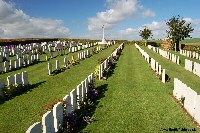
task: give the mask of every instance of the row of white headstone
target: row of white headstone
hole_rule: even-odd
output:
[[[189,51],[180,49],[180,54],[190,58],[199,59],[200,61],[200,58],[199,53],[198,53],[194,51]]]
[[[20,69],[24,66],[27,66],[31,64],[35,61],[38,61],[36,62],[40,61],[40,54],[36,54],[38,55],[32,55],[31,54],[30,59],[26,58],[25,59],[21,58],[13,60],[2,62],[4,63],[0,63],[0,72],[5,72],[12,71],[14,69]]]
[[[200,64],[196,62],[192,61],[188,59],[185,59],[185,69],[189,71],[194,73],[196,75],[200,77]]]
[[[68,57],[64,57],[64,66],[65,68],[69,68],[70,67],[70,63],[68,59],[66,58]],[[49,61],[48,66],[49,75],[51,75],[53,71],[52,66],[52,62],[51,64]],[[59,60],[56,60],[56,70],[60,70],[61,69],[60,62]],[[74,56],[72,56],[72,60],[74,60]]]
[[[60,102],[54,105],[53,110],[45,113],[42,118],[42,122],[37,122],[30,126],[26,132],[27,133],[55,133],[63,126],[63,122],[64,114],[68,115],[74,112],[75,110],[80,109],[81,102],[82,103],[84,103],[87,98],[88,91],[89,87],[89,83],[93,83],[94,81],[94,76],[92,72],[85,80],[84,80],[74,89],[68,94],[70,95],[66,95],[63,99],[65,103],[65,105],[63,108],[63,104]]]
[[[197,92],[192,89],[185,84],[177,78],[174,78],[174,87],[173,94],[175,98],[179,101],[180,101],[181,105],[182,103],[184,107],[187,111],[198,124],[200,124],[200,95],[197,95]]]
[[[167,51],[163,50],[153,46],[149,45],[148,44],[148,48],[159,54],[164,57],[179,65],[180,65],[180,57]]]
[[[81,45],[73,46],[68,49],[70,53],[72,53],[85,49],[98,45],[95,43],[90,43],[92,44]],[[50,59],[54,58],[54,51],[50,50],[48,51],[50,51],[50,55],[46,54],[46,61]],[[66,51],[64,50],[57,50],[58,57],[59,56],[61,55],[59,54],[64,54],[65,56]]]
[[[28,74],[25,70],[24,72],[20,73],[10,76],[7,77],[7,84],[8,90],[10,86],[15,86],[22,85],[24,86],[29,85]],[[3,89],[5,89],[5,83],[3,79],[0,79],[0,96],[4,95],[3,94]]]
[[[78,51],[92,47],[97,45],[97,43],[93,43],[89,44],[83,45],[74,46],[69,48],[69,53],[73,53]]]
[[[89,50],[88,50],[78,53],[78,58],[81,59],[85,59],[87,55],[87,57],[88,57],[90,53]],[[64,66],[67,68],[71,67],[70,66],[70,64],[67,58],[65,56],[64,61]],[[49,75],[51,75],[53,71],[52,67],[52,63],[48,63],[48,69]],[[60,66],[60,61],[56,60],[56,70],[60,70],[61,69]],[[75,56],[72,56],[72,60],[75,60],[74,57]]]
[[[36,48],[41,48],[43,54],[48,52],[46,51],[53,52],[57,51],[59,56],[61,51],[61,54],[65,53],[65,50],[68,48],[74,47],[72,49],[78,46],[80,50],[80,46],[82,49],[96,45],[98,44],[96,43],[87,43],[84,45],[83,45],[80,43],[74,43],[63,41],[55,41],[53,42],[48,42],[50,43],[44,42],[40,44],[38,43],[34,43],[25,45],[21,45],[21,44],[13,46],[12,48],[8,49],[8,47],[1,47],[0,45],[0,63],[2,59],[2,57],[6,57],[7,61],[9,61],[9,55],[12,56],[16,56],[17,59],[21,57],[22,54],[29,54],[30,56],[36,54],[34,53],[38,53],[38,49]]]
[[[103,76],[103,72],[107,69],[108,69],[108,63],[112,61],[113,57],[117,56],[117,52],[118,53],[122,51],[124,47],[124,43],[123,43],[111,54],[112,55],[108,57],[104,62],[99,65],[99,76],[98,74],[99,78],[100,81]]]
[[[78,54],[78,59],[80,59],[81,60],[86,58],[89,57],[90,53],[90,51],[88,50],[80,52]]]
[[[94,47],[92,50],[92,52],[96,52],[95,53],[100,51],[104,49],[100,46],[96,46],[98,47]]]
[[[48,63],[48,71],[49,71],[49,75],[51,75],[53,71],[53,69],[52,69],[52,63],[50,63],[50,62]],[[56,60],[56,70],[58,70],[58,71],[62,69],[60,68],[60,61],[59,60]],[[65,59],[65,58],[64,58]],[[64,60],[65,61],[65,60]]]
[[[54,41],[52,42],[42,42],[41,44],[39,43],[33,43],[24,45],[18,44],[20,45],[15,45],[11,48],[9,48],[6,46],[0,46],[0,55],[4,55],[8,54],[8,56],[9,58],[9,54],[11,56],[13,56],[17,54],[21,54],[23,52],[29,52],[33,54],[35,52],[37,52],[37,48],[41,48],[43,53],[44,52],[46,51],[44,50],[55,51],[63,49],[70,48],[76,46],[78,46],[82,48],[87,47],[85,48],[90,47],[93,45],[97,45],[97,43],[91,43],[87,42],[83,45],[82,43],[76,42],[78,43],[71,41]]]
[[[156,60],[150,57],[147,52],[146,52],[141,48],[140,47],[140,46],[135,43],[136,48],[137,48],[142,55],[148,63],[151,63],[151,66],[152,70],[156,72],[156,74],[160,75],[161,77],[162,75],[162,82],[165,83],[166,81],[166,70],[161,68],[163,67],[162,66],[158,64],[160,63],[156,62]]]

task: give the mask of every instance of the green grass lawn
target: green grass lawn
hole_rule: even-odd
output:
[[[125,48],[117,64],[113,75],[106,81],[96,81],[97,86],[107,86],[104,97],[100,99],[94,114],[95,121],[87,126],[84,130],[85,132],[110,133],[110,132],[115,133],[121,132],[128,133],[147,133],[151,132],[156,133],[163,129],[172,128],[196,128],[196,125],[193,124],[191,119],[185,113],[174,100],[171,95],[173,88],[167,84],[163,84],[155,75],[155,73],[151,70],[150,66],[136,49],[134,45],[129,45],[124,47]]]
[[[193,45],[199,45],[200,43],[200,38],[192,38],[190,39],[185,39],[181,41],[180,40],[180,44]],[[162,40],[149,40],[149,41],[158,43],[162,43]]]
[[[119,46],[119,44],[115,44],[117,45],[112,46],[89,58],[83,61],[80,61],[80,64],[71,67],[70,69],[58,74],[54,76],[48,76],[47,62],[40,63],[26,68],[21,69],[16,71],[3,74],[2,76],[4,79],[9,75],[13,75],[18,72],[27,71],[28,73],[30,83],[36,85],[36,87],[30,91],[26,93],[16,97],[0,105],[0,133],[21,133],[26,131],[29,126],[38,121],[41,121],[42,115],[46,112],[43,107],[48,104],[50,104],[53,100],[58,99],[62,99],[66,95],[80,83],[90,74],[93,72],[98,63],[98,59],[104,57],[108,57],[115,48]],[[63,65],[63,60],[64,56],[62,56],[49,60],[54,64],[53,67],[55,70],[55,61],[56,59],[61,61],[61,65]],[[74,55],[77,59],[77,52],[75,53],[71,53],[66,57],[71,60],[71,56]]]
[[[184,68],[185,63],[185,59],[188,59],[195,62],[200,63],[200,60],[198,59],[190,58],[180,54],[180,52],[177,52],[170,50],[170,52],[179,56],[180,58],[181,64]]]
[[[184,68],[184,64],[180,65],[178,65],[167,59],[158,54],[152,50],[151,50],[146,47],[140,47],[143,49],[149,54],[151,58],[153,58],[162,65],[162,68],[165,68],[167,73],[171,79],[172,80],[168,83],[166,83],[170,85],[169,86],[173,87],[173,82],[174,78],[177,78],[197,92],[199,95],[200,93],[200,87],[199,89],[200,83],[200,77],[196,76],[196,75],[189,71]],[[183,56],[181,56],[181,61],[184,61]]]
[[[200,42],[200,38],[192,38],[190,39],[186,39],[181,41],[181,43],[199,43]]]
[[[44,54],[40,55],[40,59],[41,63],[36,64],[28,66],[25,68],[20,69],[15,71],[12,71],[7,73],[1,74],[1,78],[5,79],[6,81],[7,76],[16,74],[17,73],[24,71],[29,71],[27,72],[31,71],[30,72],[34,70],[34,71],[36,70],[38,71],[39,69],[47,72],[48,74],[48,62],[52,63],[52,66],[55,71],[56,61],[57,60],[61,61],[60,62],[61,68],[63,67],[64,63],[64,57],[67,57],[68,60],[71,60],[73,54],[74,56],[75,57],[73,58],[78,59],[78,53],[83,51],[90,50],[90,52],[92,52],[91,50],[96,47],[98,46],[94,46],[92,47],[78,51],[73,53],[69,53],[67,49],[66,51],[66,55],[61,56],[57,56],[57,52],[54,52],[54,57],[56,58],[53,58],[48,61],[46,61],[46,54]],[[12,58],[14,61],[16,58],[16,56],[12,57],[9,58]],[[45,68],[47,69],[45,69],[40,66],[44,66],[44,63],[46,67]],[[48,51],[48,56],[50,56],[50,54]]]

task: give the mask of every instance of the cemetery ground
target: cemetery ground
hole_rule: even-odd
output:
[[[90,57],[80,62],[80,64],[71,67],[65,71],[53,76],[49,76],[47,66],[48,66],[47,62],[44,62],[14,71],[9,73],[1,74],[1,77],[6,80],[7,75],[11,75],[27,70],[30,84],[36,85],[34,86],[36,87],[26,93],[17,96],[10,100],[0,104],[0,132],[18,133],[25,132],[30,125],[37,121],[41,120],[42,115],[47,111],[44,109],[45,105],[51,104],[55,99],[61,99],[73,89],[81,81],[88,75],[93,72],[98,63],[98,59],[108,57],[113,50],[119,46],[119,44],[116,44]],[[64,65],[63,60],[65,56],[59,56],[48,61],[53,63],[53,69],[55,69],[55,60],[59,60],[61,63],[61,69]],[[79,51],[74,53],[70,53],[66,56],[70,61],[73,54],[76,59]],[[44,61],[46,56],[42,57],[41,55],[41,60]],[[94,47],[90,48],[91,49]]]
[[[95,81],[96,87],[103,86],[105,91],[103,97],[99,100],[93,116],[95,121],[87,126],[83,131],[98,132],[157,132],[164,131],[161,129],[176,128],[186,128],[190,129],[195,128],[199,131],[199,130],[195,124],[193,124],[192,120],[176,102],[172,96],[173,84],[173,78],[176,77],[180,79],[199,93],[198,88],[200,79],[192,73],[184,69],[184,66],[179,66],[172,62],[164,58],[146,47],[142,47],[145,51],[165,68],[171,79],[168,83],[164,84],[156,77],[155,72],[152,71],[149,65],[144,59],[134,45],[127,45],[126,44],[121,56],[117,62],[114,72],[107,80]],[[73,66],[68,70],[53,76],[48,76],[47,62],[40,63],[35,65],[12,72],[6,73],[2,75],[3,78],[25,70],[29,73],[29,79],[31,84],[36,84],[37,86],[31,90],[10,100],[0,104],[0,132],[13,132],[18,133],[25,132],[29,126],[35,122],[40,121],[42,116],[46,111],[43,107],[56,99],[62,99],[67,94],[88,75],[93,72],[98,63],[98,59],[109,56],[114,49],[120,45],[118,44],[102,51],[83,61],[80,61],[80,64]],[[61,61],[61,67],[64,56],[53,59],[49,61],[53,63],[53,68],[55,68],[55,60],[57,59]],[[77,52],[66,55],[69,60],[73,54],[77,57]]]
[[[179,51],[177,52],[176,52],[172,50],[169,51],[169,52],[179,56],[180,58],[181,65],[180,63],[180,65],[184,67],[186,66],[184,66],[185,62],[185,58],[186,59],[199,63],[200,63],[200,60],[198,59],[196,59],[184,56],[185,55],[181,55]]]
[[[185,57],[176,53],[177,54],[180,56],[181,63],[182,64],[178,65],[167,59],[161,56],[157,53],[152,50],[148,49],[149,48],[142,46],[144,47],[140,47],[143,49],[153,58],[162,65],[162,67],[166,69],[166,73],[168,74],[170,78],[170,82],[167,83],[172,89],[174,85],[173,79],[174,81],[174,78],[177,78],[186,84],[198,93],[200,93],[200,87],[199,89],[200,83],[200,78],[191,72],[186,70],[184,67]],[[190,60],[195,60],[193,61],[200,62],[194,59],[190,58]],[[172,96],[172,92],[171,90],[171,94]],[[174,51],[173,53],[175,53]]]
[[[187,43],[185,44],[190,43],[199,43],[200,42],[200,38],[193,38],[189,39],[185,39],[181,41],[180,40],[180,44],[184,44]],[[153,42],[162,43],[162,40],[152,40]]]
[[[167,132],[162,129],[177,128],[196,128],[197,132],[199,130],[189,117],[181,108],[175,101],[172,96],[173,85],[173,81],[170,81],[170,83],[164,84],[156,77],[155,73],[151,70],[150,66],[144,59],[134,45],[126,45],[119,60],[117,63],[116,68],[113,75],[106,81],[97,81],[98,86],[103,85],[108,85],[104,94],[105,95],[99,102],[96,110],[94,114],[95,122],[87,126],[83,131],[94,132],[149,132],[161,132],[160,131]],[[171,70],[172,71],[176,70],[173,67]],[[187,70],[182,70],[184,74]],[[163,62],[167,62],[166,60],[162,60]],[[189,83],[191,79],[187,79]]]

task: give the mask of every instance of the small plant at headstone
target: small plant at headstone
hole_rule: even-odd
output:
[[[103,57],[99,59],[98,60],[99,65],[100,64],[104,62],[106,59],[107,58]]]
[[[64,117],[64,123],[65,129],[64,127],[63,131],[60,132],[64,133],[62,132],[70,133],[74,133],[78,132],[78,117],[76,112],[74,112]]]
[[[42,47],[39,47],[37,50],[39,54],[40,54],[44,53],[42,51]]]
[[[88,98],[91,102],[95,102],[98,98],[99,94],[98,90],[96,88],[93,83],[90,83],[89,86],[88,94]]]
[[[63,103],[64,105],[65,101],[63,100],[55,99],[57,100],[52,101],[51,103],[44,106],[44,108],[46,111],[51,110],[53,109],[54,105],[58,103],[59,102]]]
[[[182,95],[180,101],[183,106],[184,106],[185,97],[183,96]]]
[[[3,62],[7,61],[6,57],[2,57],[3,61]]]
[[[114,59],[112,58],[108,63],[109,68],[110,67],[113,67],[114,65]]]
[[[109,69],[104,69],[102,74],[105,79],[107,80],[109,71]]]
[[[84,119],[83,120],[89,124],[93,122],[94,121],[94,117],[86,116],[82,118]]]
[[[28,85],[20,85],[22,84],[16,85],[12,84],[3,89],[3,97],[6,101],[7,100],[18,95],[22,94],[28,90],[29,90],[30,86]]]
[[[19,90],[18,89],[14,84],[10,84],[12,85],[6,86],[8,87],[4,89],[4,97],[9,99],[10,98],[14,96],[15,95],[19,94]]]
[[[96,66],[94,74],[94,76],[97,80],[99,76],[99,66],[100,65]]]

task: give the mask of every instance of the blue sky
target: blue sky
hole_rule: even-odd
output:
[[[55,37],[101,39],[102,37],[102,25],[105,25],[105,33],[107,39],[126,39],[130,40],[137,39],[141,39],[137,33],[145,26],[149,27],[153,32],[153,38],[158,39],[166,37],[166,32],[167,27],[165,23],[168,19],[175,15],[179,15],[184,18],[187,22],[191,22],[195,30],[192,34],[192,37],[200,37],[200,19],[198,14],[200,10],[199,6],[200,2],[199,0],[190,0],[189,2],[185,2],[182,0],[61,0],[57,1],[53,0],[0,0],[0,38],[43,37]]]

